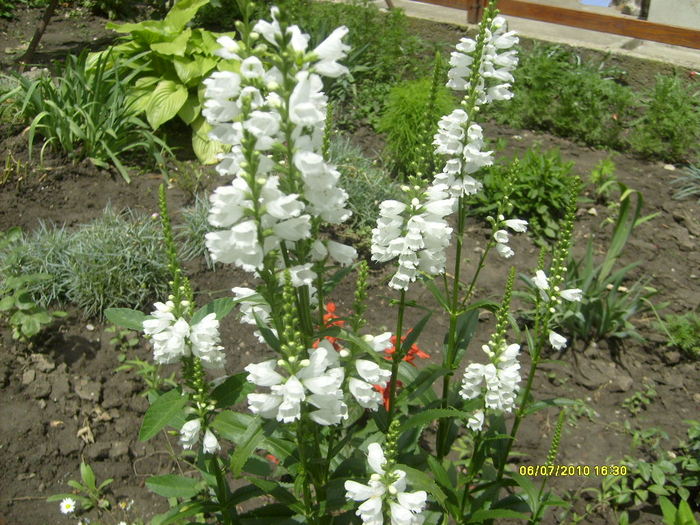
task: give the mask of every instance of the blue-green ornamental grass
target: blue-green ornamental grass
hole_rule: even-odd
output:
[[[64,227],[43,223],[33,233],[19,233],[13,242],[0,247],[0,278],[6,282],[16,279],[24,279],[23,288],[41,308],[47,308],[57,305],[78,307],[86,318],[100,316],[106,307],[142,307],[167,290],[167,260],[162,250],[163,237],[157,219],[128,212],[120,214],[108,208],[100,218],[70,231]],[[178,245],[184,261],[202,254],[204,247],[202,233],[197,232],[206,211],[199,211],[199,227],[196,211],[185,213],[186,219],[178,229]],[[42,274],[42,279],[26,280],[28,274]]]

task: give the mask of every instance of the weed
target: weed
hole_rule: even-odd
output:
[[[642,410],[646,410],[657,396],[658,395],[652,383],[646,383],[643,389],[634,393],[633,395],[625,399],[622,404],[622,407],[626,409],[634,416],[638,415]]]
[[[170,183],[186,193],[191,201],[195,201],[197,195],[204,190],[210,177],[211,173],[206,171],[207,170],[196,163],[173,160],[168,169],[168,179]]]
[[[698,153],[697,145],[700,138],[700,91],[690,92],[689,87],[677,76],[666,76],[658,75],[654,87],[645,96],[646,107],[643,115],[633,124],[630,142],[633,150],[645,156],[658,158],[671,162],[678,162],[690,160]]]
[[[97,485],[95,475],[92,469],[88,464],[81,462],[80,468],[80,472],[82,483],[74,480],[69,480],[68,485],[74,489],[75,493],[53,495],[46,499],[50,502],[63,500],[67,498],[78,500],[83,510],[89,510],[94,508],[100,511],[108,510],[111,505],[105,494],[105,490],[114,480],[110,478]]]
[[[128,72],[126,63],[112,62],[109,54],[99,56],[89,71],[87,53],[82,53],[78,58],[70,54],[55,79],[45,76],[33,80],[18,74],[14,75],[19,86],[0,97],[0,103],[11,99],[16,104],[18,113],[30,123],[28,136],[30,157],[36,133],[42,135],[46,140],[42,148],[42,159],[45,147],[50,146],[66,154],[73,160],[89,159],[94,165],[104,168],[114,166],[127,183],[130,179],[127,169],[122,162],[124,155],[138,151],[146,152],[150,160],[163,165],[163,152],[170,152],[164,142],[154,135],[145,123],[136,116],[136,109],[128,97],[127,87],[134,79],[136,72]]]
[[[567,197],[567,181],[574,163],[563,161],[558,150],[553,149],[543,153],[538,147],[529,150],[522,159],[516,158],[508,164],[497,164],[490,168],[484,178],[484,191],[473,198],[474,208],[472,213],[484,217],[493,214],[505,197],[504,191],[506,178],[512,179],[512,190],[510,201],[513,207],[511,216],[528,220],[530,229],[537,239],[552,240],[556,238]]]
[[[683,315],[678,315],[672,314],[666,316],[663,322],[658,324],[666,333],[668,337],[667,346],[676,347],[684,353],[690,359],[700,359],[700,317],[694,312],[689,312]]]
[[[616,168],[615,164],[609,156],[600,161],[590,173],[589,180],[594,189],[597,202],[608,202],[614,189],[618,187],[618,181],[616,175]]]

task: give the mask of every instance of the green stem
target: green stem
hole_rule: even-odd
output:
[[[443,378],[441,408],[448,408],[450,384],[455,368],[456,342],[459,299],[461,264],[463,245],[463,237],[465,226],[465,213],[464,198],[460,197],[458,201],[458,223],[456,241],[456,248],[452,294],[449,314],[450,320],[447,349],[443,357],[443,368],[449,370]],[[446,447],[447,433],[452,421],[448,419],[440,419],[436,438],[437,448],[436,453],[439,461],[447,454]]]
[[[395,351],[393,355],[391,375],[389,386],[389,406],[387,427],[390,426],[396,411],[395,402],[397,381],[399,364],[403,358],[402,345],[402,341],[403,321],[405,309],[405,290],[401,290],[399,308],[397,319]]]
[[[474,469],[475,459],[482,443],[481,436],[483,432],[479,431],[475,438],[474,442],[475,444],[467,471],[467,475],[464,483],[464,488],[460,502],[460,516],[454,516],[455,520],[462,521],[464,515],[470,484],[474,478]]]

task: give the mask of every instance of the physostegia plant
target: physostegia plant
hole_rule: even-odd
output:
[[[365,331],[368,273],[366,262],[354,265],[356,250],[330,239],[323,231],[348,219],[347,194],[339,185],[339,173],[326,157],[331,130],[322,79],[348,73],[342,62],[350,48],[342,41],[348,29],[340,27],[313,50],[299,27],[287,24],[277,7],[271,9],[271,20],[239,24],[240,39],[219,37],[220,55],[235,65],[216,72],[204,82],[205,116],[212,128],[211,137],[228,146],[216,170],[230,181],[212,194],[209,221],[214,229],[205,239],[213,260],[238,267],[256,278],[257,288],[233,287],[232,295],[196,309],[191,285],[179,266],[163,191],[159,203],[170,259],[172,294],[148,316],[132,310],[111,309],[106,316],[117,324],[143,331],[151,340],[157,365],[182,364],[182,386],[153,396],[139,436],[147,440],[168,426],[177,430],[183,451],[177,458],[200,476],[170,475],[151,478],[147,486],[172,500],[172,509],[156,523],[350,523],[406,525],[425,523],[478,523],[504,516],[538,522],[545,507],[557,502],[533,482],[508,468],[508,457],[522,419],[541,405],[532,404],[530,392],[542,351],[548,345],[561,349],[567,342],[553,330],[561,300],[580,300],[580,290],[563,290],[564,263],[569,247],[578,187],[573,183],[567,217],[548,271],[542,253],[533,279],[539,290],[535,323],[522,342],[509,333],[514,270],[507,275],[501,303],[474,299],[477,280],[492,250],[505,259],[511,257],[510,234],[526,232],[527,222],[511,216],[508,198],[499,203],[489,242],[468,279],[464,279],[463,256],[467,198],[481,189],[480,170],[494,162],[477,121],[480,106],[511,98],[517,39],[490,3],[475,39],[463,38],[451,56],[448,86],[465,94],[459,108],[440,119],[433,145],[444,166],[426,188],[416,181],[404,187],[404,199],[381,202],[377,227],[372,231],[372,258],[377,262],[398,262],[388,285],[398,293],[395,331],[378,334]],[[416,344],[429,316],[410,329],[404,326],[408,289],[418,281],[429,288],[450,319],[441,362],[417,369],[414,358],[427,356]],[[254,325],[257,338],[270,348],[271,357],[228,377],[209,379],[206,369],[224,370],[227,350],[220,345],[219,324],[236,305],[242,322]],[[496,326],[478,361],[464,362],[482,307],[495,312]],[[353,311],[340,312],[327,300],[333,286],[354,267],[358,273]],[[467,470],[458,470],[449,454],[460,435],[470,442]],[[521,388],[520,345],[527,344],[531,364],[525,386]],[[519,485],[522,491],[505,495],[503,488]],[[462,384],[453,384],[454,375],[464,369]],[[450,247],[455,266],[446,271]],[[435,422],[436,433],[425,432]],[[514,414],[508,431],[507,414]]]

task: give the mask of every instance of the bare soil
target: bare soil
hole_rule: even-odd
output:
[[[0,331],[0,446],[4,466],[0,478],[0,525],[31,525],[74,523],[75,519],[59,515],[57,503],[45,503],[46,496],[69,491],[66,481],[77,478],[80,459],[90,462],[99,479],[115,478],[111,491],[119,501],[135,501],[121,519],[147,518],[167,508],[167,503],[144,488],[146,477],[175,471],[178,467],[171,458],[170,447],[177,447],[176,437],[162,435],[144,444],[136,438],[147,403],[142,394],[145,385],[131,372],[117,372],[119,352],[109,343],[111,335],[99,319],[84,319],[74,310],[69,316],[49,328],[30,345],[16,344],[4,326]],[[700,363],[688,361],[676,351],[666,347],[650,316],[636,320],[647,341],[628,341],[616,352],[604,342],[595,347],[576,348],[557,356],[559,363],[546,365],[535,381],[534,397],[582,399],[594,409],[595,416],[580,418],[565,430],[559,464],[609,465],[632,453],[626,421],[634,428],[660,427],[670,435],[669,447],[685,435],[684,419],[698,418],[700,403]],[[700,306],[699,210],[697,202],[672,200],[671,180],[677,173],[662,164],[615,153],[618,179],[645,195],[645,212],[659,215],[637,229],[624,254],[622,263],[641,262],[633,277],[649,277],[659,292],[655,302],[669,302],[665,313],[684,313]],[[51,153],[42,166],[33,161],[26,171],[0,187],[0,231],[16,225],[30,232],[42,221],[54,221],[70,228],[97,218],[108,204],[117,209],[129,208],[149,214],[157,211],[157,188],[162,179],[158,174],[136,175],[128,186],[119,177],[86,164],[74,165]],[[574,172],[585,177],[609,152],[589,148],[546,134],[487,124],[485,136],[507,140],[503,156],[520,155],[536,143],[544,150],[558,147],[564,160],[575,161]],[[105,21],[91,17],[70,18],[63,13],[50,25],[39,58],[42,63],[97,41],[110,41],[109,32],[100,29]],[[517,255],[507,262],[494,257],[481,275],[479,297],[499,297],[509,265],[531,275],[539,251],[530,238],[519,236],[511,241]],[[525,421],[515,449],[523,455],[513,459],[521,464],[538,464],[545,458],[557,413],[543,410]],[[253,284],[248,274],[220,266],[212,272],[200,260],[188,266],[200,303],[227,294],[231,287]],[[271,354],[252,337],[250,330],[229,317],[223,327],[223,343],[229,351],[226,373],[232,373]],[[604,205],[584,204],[575,228],[576,252],[581,255],[590,237],[598,254],[604,254],[612,232],[603,222],[611,213]],[[392,267],[373,268],[368,331],[391,329],[394,314],[388,305],[393,296],[386,283]],[[16,47],[29,38],[40,11],[30,10],[15,22],[0,24],[0,49]],[[470,272],[489,235],[486,225],[471,220],[465,246],[465,268]],[[25,130],[7,125],[0,133],[0,151],[25,161],[27,157]],[[435,315],[419,340],[420,346],[438,362],[446,321]],[[621,404],[647,383],[653,384],[659,396],[634,418]],[[553,488],[562,496],[586,486],[596,486],[601,478],[555,478]],[[415,31],[454,42],[458,29],[415,21]],[[480,360],[478,347],[487,337],[491,319],[485,316],[467,358]],[[381,139],[361,129],[355,139],[369,152],[381,151]],[[353,302],[350,283],[339,287],[332,297],[341,312]],[[168,190],[169,203],[176,215],[188,198],[175,188]],[[409,295],[427,307],[436,306],[429,293],[416,284]],[[632,515],[638,524],[661,523],[661,518],[648,509]],[[613,523],[612,513],[590,516],[586,523]],[[144,342],[128,356],[149,359],[149,349]],[[642,85],[660,70],[647,64]],[[573,499],[579,512],[586,503],[581,494]],[[418,321],[421,311],[409,313],[408,326]],[[560,523],[555,514],[549,514],[545,523]],[[523,355],[523,370],[527,370],[527,356]]]

